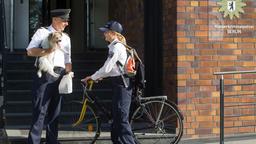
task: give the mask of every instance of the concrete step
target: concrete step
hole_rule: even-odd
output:
[[[28,130],[24,130],[27,132],[22,132],[17,129],[7,129],[8,137],[5,135],[0,135],[1,136],[0,141],[1,144],[26,144]],[[243,134],[239,135],[225,136],[224,140],[225,144],[255,144],[256,142],[255,133],[251,133],[253,134]],[[205,137],[203,138],[191,138],[193,139],[184,138],[178,143],[180,144],[219,144],[220,142],[219,137]],[[62,144],[90,144],[90,142],[88,138],[84,137],[80,138],[76,136],[63,138],[62,132],[60,130],[60,134],[59,139]],[[112,144],[111,140],[110,139],[110,133],[108,132],[104,132],[99,138],[96,142],[98,144]],[[142,137],[138,139],[143,142],[140,144],[152,144],[152,140],[154,140],[155,136],[148,136],[146,137]],[[43,135],[42,141],[44,142],[45,140],[45,136]],[[169,144],[166,139],[166,143],[162,143],[165,144]],[[7,142],[9,138],[10,143],[7,143]]]
[[[7,81],[5,86],[7,87],[9,91],[14,90],[31,90],[33,84],[33,80],[9,80]],[[110,81],[103,80],[105,81],[101,81],[99,84],[95,84],[93,87],[93,90],[102,89],[108,89],[112,87],[110,87],[111,83]],[[82,91],[81,80],[82,76],[81,78],[74,78],[73,81],[73,88],[77,90],[81,89]]]
[[[9,96],[6,99],[6,104],[15,104],[17,102],[27,101],[31,101],[32,99],[31,90],[8,90],[7,95]],[[90,95],[99,97],[99,98],[103,100],[106,99],[111,99],[112,90],[109,88],[102,88],[100,89],[95,89],[90,92]],[[65,99],[70,100],[75,100],[82,96],[82,89],[73,89],[73,93],[71,94],[63,95]]]
[[[5,59],[4,58],[5,64],[6,79],[5,87],[6,89],[5,106],[6,126],[13,128],[28,128],[30,124],[32,107],[31,100],[32,100],[31,91],[33,83],[33,78],[35,70],[34,66],[33,66],[35,59],[34,57],[27,57],[25,49],[20,51],[10,52],[6,52]],[[75,76],[73,82],[73,93],[69,95],[64,95],[64,102],[62,106],[63,109],[61,118],[64,125],[67,119],[65,113],[69,105],[64,103],[65,101],[80,100],[82,96],[82,88],[80,83],[80,79],[84,78],[85,76],[93,74],[104,62],[107,57],[107,51],[94,51],[83,53],[72,54],[72,61],[73,69]],[[91,95],[99,97],[100,103],[106,103],[111,106],[110,102],[111,96],[112,91],[110,87],[110,81],[101,81],[100,84],[96,84],[90,94]]]
[[[33,69],[17,69],[13,70],[6,70],[7,81],[8,80],[32,80],[35,73],[35,70]],[[83,68],[85,69],[73,69],[73,71],[75,75],[76,78],[81,79],[85,77],[86,76],[93,74],[96,70],[94,69],[89,69]]]
[[[72,60],[73,66],[72,64],[73,69],[94,69],[98,68],[103,65],[104,61],[102,60]],[[18,60],[11,60],[7,61],[7,63],[6,68],[10,70],[15,70],[19,69],[20,70],[24,70],[31,69],[31,70],[35,69],[34,64],[34,60],[26,60],[22,61]]]
[[[72,60],[82,59],[84,60],[88,60],[95,59],[102,60],[106,59],[108,54],[106,49],[102,51],[88,51],[84,53],[72,53]],[[27,60],[31,60],[31,61],[35,60],[35,57],[31,57],[27,56],[26,51],[27,50],[20,50],[22,51],[6,52],[5,51],[6,57],[6,61],[15,60],[21,60],[19,61]]]
[[[60,130],[59,133],[59,141],[63,144],[82,144],[90,143],[92,139],[93,138],[89,136],[88,137],[87,132],[73,131],[66,131]],[[12,144],[25,144],[27,140],[28,132],[30,130],[26,129],[6,129],[6,132],[8,136],[8,138],[11,143]],[[102,132],[98,140],[97,139],[97,144],[99,143],[110,144],[112,143],[110,139],[110,132],[106,131],[107,132]],[[45,140],[45,129],[42,134],[42,142],[46,141]]]

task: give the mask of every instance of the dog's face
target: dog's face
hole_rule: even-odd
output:
[[[62,32],[54,32],[50,34],[48,38],[48,41],[51,42],[56,43],[61,42]]]

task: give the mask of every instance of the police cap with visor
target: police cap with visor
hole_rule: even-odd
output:
[[[121,34],[123,30],[122,26],[119,22],[115,21],[110,21],[108,22],[104,25],[104,26],[99,28],[100,31],[105,32],[111,30],[117,32]]]
[[[71,11],[71,9],[55,9],[50,11],[51,15],[51,17],[59,17],[64,20],[69,20],[69,14]]]

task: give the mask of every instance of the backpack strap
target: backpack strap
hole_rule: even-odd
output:
[[[136,50],[134,49],[133,48],[134,55],[139,62],[142,63],[142,61],[138,55]]]
[[[123,67],[121,63],[118,61],[116,63],[119,71],[121,75],[121,77],[123,81],[125,88],[128,88],[128,85],[124,75],[124,72],[122,67]]]
[[[122,80],[124,84],[125,88],[128,88],[128,86],[127,82],[125,78],[125,75],[123,69],[123,64],[119,61],[117,61],[116,64],[121,75]],[[113,44],[120,43],[124,45],[122,42],[117,41]]]
[[[132,47],[126,44],[119,41],[116,41],[116,43],[120,43],[124,45],[128,52],[133,51],[133,53],[136,59],[141,63],[142,63],[142,61],[138,55],[136,50]]]

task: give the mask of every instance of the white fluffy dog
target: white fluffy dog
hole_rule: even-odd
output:
[[[38,77],[42,77],[42,72],[46,72],[55,77],[59,77],[60,75],[54,72],[53,57],[54,59],[54,51],[53,52],[44,56],[39,57],[38,60],[38,69],[37,73]],[[49,48],[54,50],[57,49],[59,48],[58,43],[61,42],[62,33],[60,32],[54,32],[50,34],[49,35],[45,40],[44,39],[41,45],[43,49],[47,49]]]

